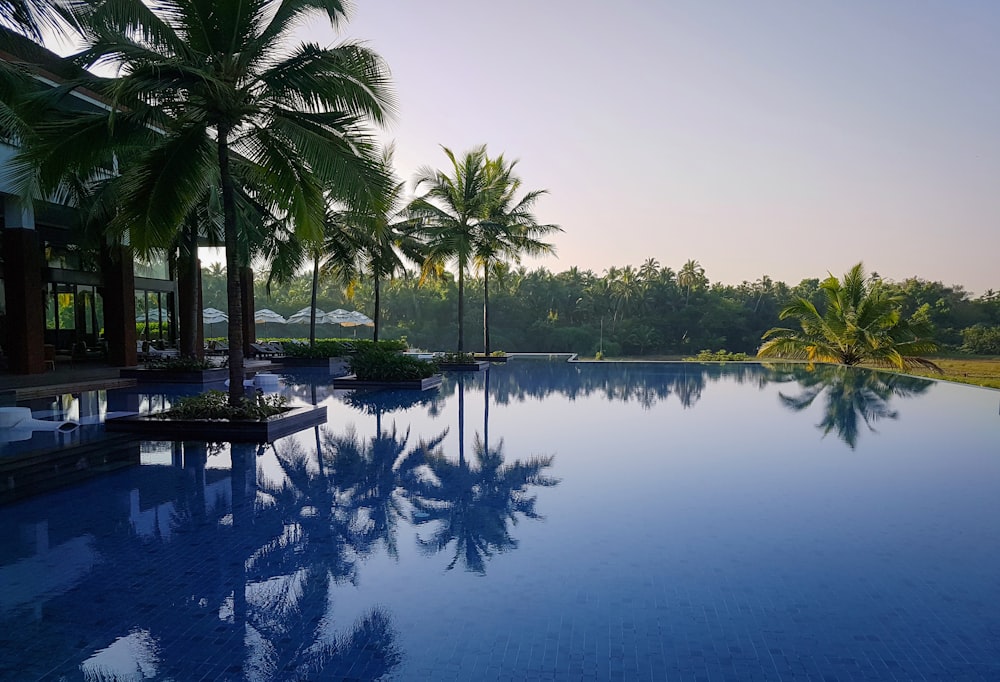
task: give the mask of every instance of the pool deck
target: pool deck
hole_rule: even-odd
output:
[[[0,371],[0,405],[13,405],[15,401],[66,393],[75,393],[81,391],[128,387],[136,385],[136,379],[124,379],[119,376],[122,368],[103,365],[93,365],[89,366],[78,364],[74,366],[64,366],[56,365],[56,369],[39,374],[23,375]],[[265,371],[274,368],[275,364],[265,360],[247,360],[244,365],[247,372]]]

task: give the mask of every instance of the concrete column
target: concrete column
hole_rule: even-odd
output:
[[[7,227],[3,231],[3,242],[5,285],[5,297],[8,333],[8,347],[4,350],[9,356],[8,366],[11,372],[21,374],[41,373],[45,371],[44,352],[44,302],[45,288],[42,276],[43,264],[40,242],[36,230],[13,226],[8,218]],[[8,196],[5,200],[5,208],[12,200]]]
[[[110,365],[128,367],[137,365],[136,339],[134,263],[132,253],[127,247],[115,246],[102,248],[101,257],[101,265],[104,282],[101,292],[103,297],[105,337],[108,344],[108,359]]]

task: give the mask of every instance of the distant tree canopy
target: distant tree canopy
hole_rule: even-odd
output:
[[[824,299],[819,279],[804,279],[793,287],[764,275],[758,280],[732,285],[709,281],[703,270],[689,288],[678,282],[678,271],[651,258],[638,266],[611,267],[601,274],[573,267],[556,274],[548,270],[500,267],[489,277],[492,347],[509,352],[573,352],[592,356],[603,346],[606,355],[692,355],[703,349],[756,353],[765,331],[779,324],[779,312],[799,296],[819,305]],[[974,299],[961,287],[911,278],[899,282],[881,281],[886,293],[899,297],[902,316],[924,318],[933,326],[933,337],[944,350],[996,354],[995,346],[977,339],[1000,337],[1000,297],[992,291]],[[441,350],[453,347],[457,325],[457,281],[448,271],[419,285],[419,274],[409,270],[382,284],[382,338],[406,337],[410,345]],[[266,295],[266,273],[260,273],[256,287],[257,308],[269,307],[287,316],[309,304],[312,275],[304,273]],[[342,308],[371,313],[374,298],[370,282],[358,282],[350,299],[338,282],[321,279],[316,305],[323,310]],[[470,349],[481,345],[482,279],[474,274],[466,279],[467,319]],[[204,305],[225,309],[225,269],[215,266],[203,270]],[[372,334],[369,327],[343,328],[324,324],[316,332],[321,338]],[[292,325],[271,325],[257,334],[301,337],[309,331]]]

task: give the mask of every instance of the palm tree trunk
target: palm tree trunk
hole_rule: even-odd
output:
[[[235,407],[244,397],[243,379],[244,373],[243,330],[243,318],[235,195],[233,180],[230,172],[228,152],[228,137],[230,130],[227,125],[219,125],[218,130],[218,150],[224,222],[224,243],[226,251],[227,284],[229,346],[228,357],[230,385],[229,390],[229,403]]]
[[[460,260],[458,270],[458,341],[457,352],[462,353],[464,349],[464,265]]]
[[[197,240],[197,227],[194,221],[186,221],[182,234],[182,242],[178,259],[179,328],[180,353],[184,357],[198,357],[202,355],[198,340],[198,324],[201,313]]]
[[[487,263],[483,268],[484,278],[483,282],[484,288],[484,306],[483,313],[484,335],[484,343],[485,355],[489,357],[491,350],[489,327],[489,295],[488,293],[489,267]]]
[[[310,347],[315,347],[316,329],[316,315],[318,295],[318,278],[319,256],[318,252],[314,252],[313,257],[313,265],[311,299],[310,324]]]
[[[373,335],[373,340],[378,343],[379,339],[380,323],[380,278],[377,271],[374,276],[374,313],[373,320],[374,324]]]

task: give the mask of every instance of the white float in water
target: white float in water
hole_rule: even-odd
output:
[[[32,415],[30,408],[20,407],[0,407],[0,441],[8,442],[26,440],[30,439],[34,431],[50,431],[62,433],[69,433],[74,431],[79,427],[79,423],[72,421],[56,421],[35,419]]]

